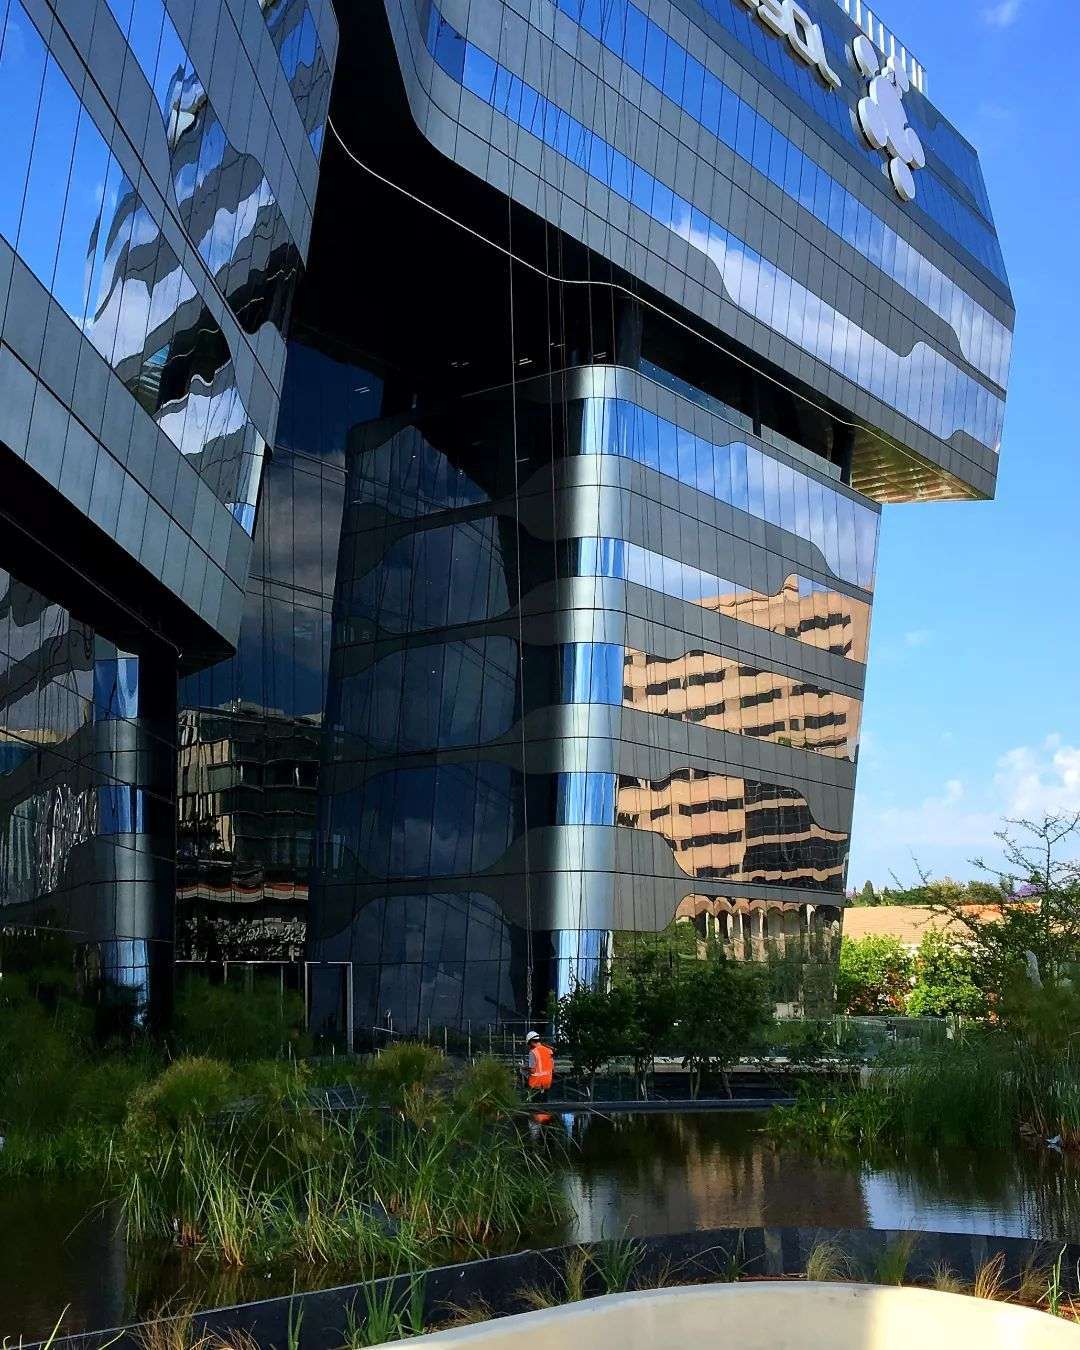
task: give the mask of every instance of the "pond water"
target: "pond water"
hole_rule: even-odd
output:
[[[573,1140],[563,1181],[575,1216],[563,1230],[533,1234],[528,1246],[574,1240],[719,1227],[785,1226],[913,1228],[1067,1240],[1080,1237],[1080,1162],[1048,1151],[938,1153],[890,1164],[849,1155],[825,1157],[767,1139],[762,1113],[701,1113],[550,1117],[530,1128],[569,1134]],[[0,1196],[0,1337],[35,1339],[48,1334],[65,1308],[64,1332],[115,1325],[181,1300],[213,1306],[349,1280],[348,1272],[327,1272],[322,1281],[306,1268],[294,1277],[254,1270],[223,1274],[210,1257],[181,1259],[173,1252],[128,1252],[114,1212],[100,1205],[92,1187],[21,1185],[9,1185]]]

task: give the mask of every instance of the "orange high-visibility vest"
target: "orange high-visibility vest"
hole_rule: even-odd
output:
[[[552,1049],[540,1042],[536,1042],[530,1050],[529,1059],[530,1067],[528,1081],[528,1088],[546,1090],[552,1086],[554,1069],[554,1057]]]

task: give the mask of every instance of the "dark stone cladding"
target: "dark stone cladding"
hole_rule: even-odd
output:
[[[803,1277],[811,1253],[825,1243],[845,1254],[854,1268],[870,1276],[901,1242],[911,1246],[904,1284],[930,1283],[943,1268],[955,1272],[958,1279],[970,1283],[989,1259],[1001,1253],[1002,1281],[1011,1288],[1046,1257],[1047,1244],[1034,1239],[982,1234],[864,1228],[854,1224],[850,1227],[744,1227],[646,1235],[632,1239],[639,1253],[635,1286],[644,1290],[669,1283],[672,1268],[685,1286],[731,1282],[733,1267],[750,1280]],[[336,1350],[357,1305],[406,1307],[419,1287],[426,1319],[441,1320],[449,1308],[484,1306],[494,1318],[522,1312],[521,1290],[561,1286],[570,1258],[580,1254],[580,1245],[525,1251],[323,1290],[302,1292],[199,1312],[193,1321],[197,1334],[226,1338],[240,1333],[264,1343],[280,1344],[303,1319],[303,1350]],[[25,1350],[136,1350],[142,1343],[142,1328],[134,1324],[26,1345]],[[1061,1252],[1062,1292],[1069,1297],[1080,1292],[1077,1276],[1080,1244],[1053,1243],[1054,1250]],[[587,1296],[605,1293],[598,1280],[589,1274]]]

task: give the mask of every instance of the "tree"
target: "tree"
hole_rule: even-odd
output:
[[[633,1011],[631,1021],[631,1048],[639,1097],[648,1097],[647,1073],[656,1055],[671,1038],[671,1034],[679,1014],[678,987],[680,967],[698,964],[695,958],[678,958],[663,950],[644,948],[622,963],[620,984],[627,990]]]
[[[973,962],[974,979],[979,987],[998,998],[1018,981],[1030,982],[1029,953],[1034,956],[1039,982],[1057,986],[1080,965],[1080,862],[1061,858],[1062,849],[1080,829],[1080,813],[1064,816],[1049,814],[1038,821],[1007,819],[997,837],[1001,842],[1006,868],[992,868],[977,858],[973,863],[994,880],[991,888],[1001,909],[992,916],[969,910],[952,898],[940,901],[934,906],[966,931]]]
[[[592,1099],[597,1071],[609,1060],[621,1054],[629,1053],[636,1041],[634,1025],[634,1002],[631,990],[624,985],[605,989],[579,984],[556,1004],[555,1018],[560,1045],[569,1056],[575,1072],[587,1078],[589,1099]]]
[[[985,998],[975,982],[975,965],[969,945],[946,932],[930,929],[924,935],[914,959],[914,983],[906,1004],[908,1014],[914,1016],[944,1016],[950,1014],[977,1016],[985,1011]]]
[[[904,945],[896,937],[870,936],[862,939],[844,938],[841,944],[837,985],[837,1012],[853,1015],[902,1012],[909,992],[912,960]]]
[[[903,886],[895,876],[896,888],[883,890],[879,897],[879,903],[932,908],[950,905],[981,905],[1001,903],[1003,899],[1009,898],[1007,889],[1004,894],[1000,886],[982,879],[977,879],[961,882],[949,877],[935,879],[919,868],[919,879],[915,885]]]
[[[690,1072],[692,1100],[698,1099],[703,1074],[711,1069],[722,1075],[727,1096],[732,1096],[727,1072],[739,1058],[753,1048],[773,1018],[768,972],[762,967],[728,960],[722,954],[707,960],[689,963],[680,971],[676,989],[675,1008],[677,1020],[673,1041]]]
[[[852,900],[853,905],[862,907],[877,906],[881,901],[871,881],[867,880]]]

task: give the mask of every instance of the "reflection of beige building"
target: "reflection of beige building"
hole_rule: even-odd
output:
[[[961,919],[924,906],[878,905],[874,906],[851,906],[845,910],[844,936],[856,940],[868,937],[894,937],[914,952],[926,934],[933,931],[946,932],[952,937],[963,938],[969,934]],[[1001,919],[1002,907],[998,905],[976,905],[963,905],[964,914],[983,922],[992,922]]]
[[[816,824],[804,798],[792,788],[688,768],[656,782],[620,776],[617,794],[617,824],[661,834],[672,848],[677,863],[689,876],[763,884],[798,886],[841,891],[848,843],[846,834],[829,831]]]
[[[832,591],[821,585],[796,576],[789,576],[775,595],[765,595],[740,588],[737,593],[702,599],[697,602],[703,607],[770,631],[782,634],[862,663],[866,661],[871,607],[866,602]]]
[[[770,954],[792,954],[819,959],[834,957],[841,930],[842,911],[835,903],[805,904],[795,901],[767,900],[692,895],[684,898],[676,912],[676,922],[693,923],[702,942],[717,941],[723,944],[728,954],[736,959],[764,960]]]
[[[862,705],[857,699],[773,672],[760,670],[710,652],[692,651],[671,660],[627,648],[624,667],[624,704],[638,710],[686,721],[722,731],[749,736],[835,757],[855,759]]]

